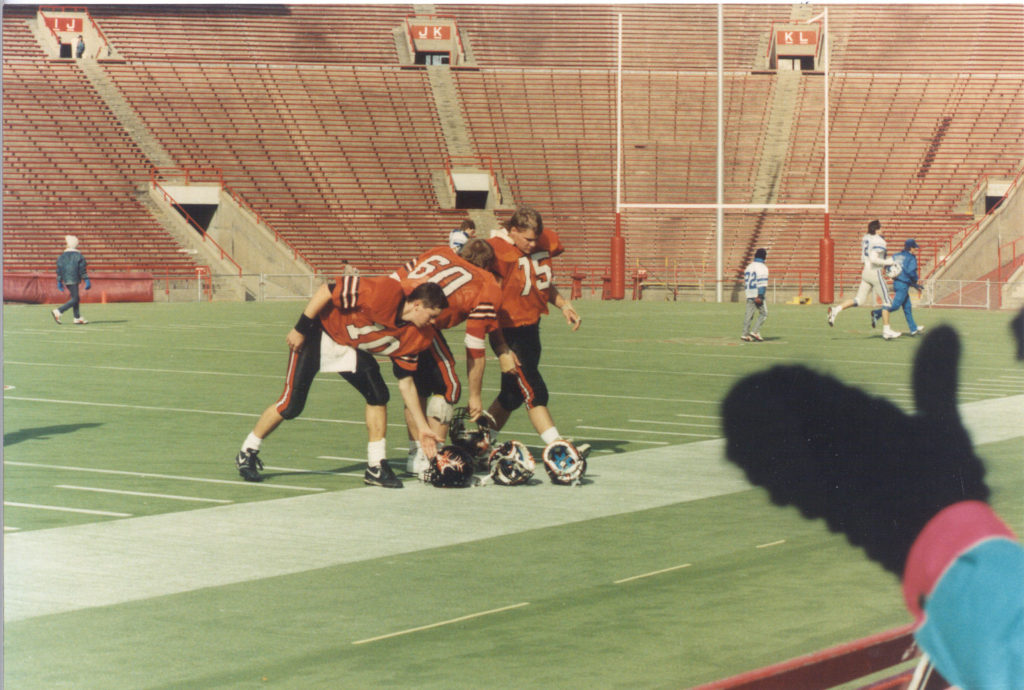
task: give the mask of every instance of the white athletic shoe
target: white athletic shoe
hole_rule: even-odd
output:
[[[80,325],[84,325],[89,323],[86,319],[82,318],[75,318],[73,323],[76,324]]]
[[[883,329],[883,338],[886,340],[891,340],[900,337],[903,333],[890,329]]]
[[[910,333],[911,336],[917,335],[921,333],[925,330],[923,326],[918,326],[915,330]]]
[[[61,312],[57,308],[53,309],[51,313],[53,317],[57,324],[61,324]]]
[[[430,464],[424,452],[420,449],[415,453],[411,452],[407,460],[406,469],[407,473],[413,475],[422,481],[426,473],[430,469]]]
[[[836,314],[831,306],[828,308],[827,317],[828,325],[833,328]]]

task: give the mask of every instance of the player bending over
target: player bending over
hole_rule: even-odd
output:
[[[236,457],[236,468],[246,481],[262,481],[259,471],[263,466],[258,456],[263,440],[286,419],[293,419],[302,413],[313,379],[319,371],[337,372],[364,396],[366,403],[367,448],[368,466],[364,475],[364,483],[399,489],[402,485],[386,461],[386,407],[390,396],[374,354],[384,354],[391,358],[400,393],[407,407],[411,408],[418,438],[428,456],[432,456],[441,438],[432,432],[421,411],[413,377],[419,353],[430,346],[436,332],[431,322],[449,305],[442,288],[434,283],[425,283],[405,293],[401,284],[388,277],[367,278],[344,276],[319,288],[286,338],[290,353],[285,388],[281,397],[263,412]]]

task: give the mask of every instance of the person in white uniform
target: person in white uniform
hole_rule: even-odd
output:
[[[883,307],[888,307],[892,304],[885,280],[885,268],[893,264],[893,259],[887,257],[886,241],[878,232],[882,226],[878,219],[869,222],[867,233],[862,237],[861,244],[863,267],[860,284],[856,296],[828,309],[828,326],[834,326],[837,316],[846,308],[861,306],[871,299],[870,306],[874,306],[873,296],[880,298]],[[898,338],[901,334],[890,327],[889,318],[890,311],[884,308],[882,312],[883,330],[883,338],[887,340]]]

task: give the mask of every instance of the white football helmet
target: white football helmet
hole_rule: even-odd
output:
[[[586,459],[571,442],[564,440],[557,440],[548,445],[544,450],[542,456],[545,468],[552,482],[556,484],[567,485],[580,485],[586,470]]]
[[[886,274],[890,279],[894,279],[902,273],[902,264],[898,261],[897,261],[891,265],[887,266],[885,270]]]
[[[511,440],[503,443],[495,448],[488,457],[489,477],[494,483],[506,486],[510,486],[527,483],[534,473],[536,464],[531,454],[523,443]]]

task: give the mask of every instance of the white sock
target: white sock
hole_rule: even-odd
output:
[[[541,432],[541,437],[545,444],[549,444],[553,442],[562,438],[555,426],[553,426],[545,430],[542,434]]]
[[[833,315],[838,315],[843,309],[842,305],[838,305],[835,307],[833,307]]]
[[[243,443],[242,448],[244,450],[249,449],[259,451],[263,439],[258,437],[253,433],[251,431]]]
[[[421,446],[419,441],[410,440],[409,445],[409,455],[413,455],[419,452]]]
[[[380,439],[380,440],[367,443],[367,449],[368,465],[371,467],[379,467],[382,460],[386,459],[386,439]]]

